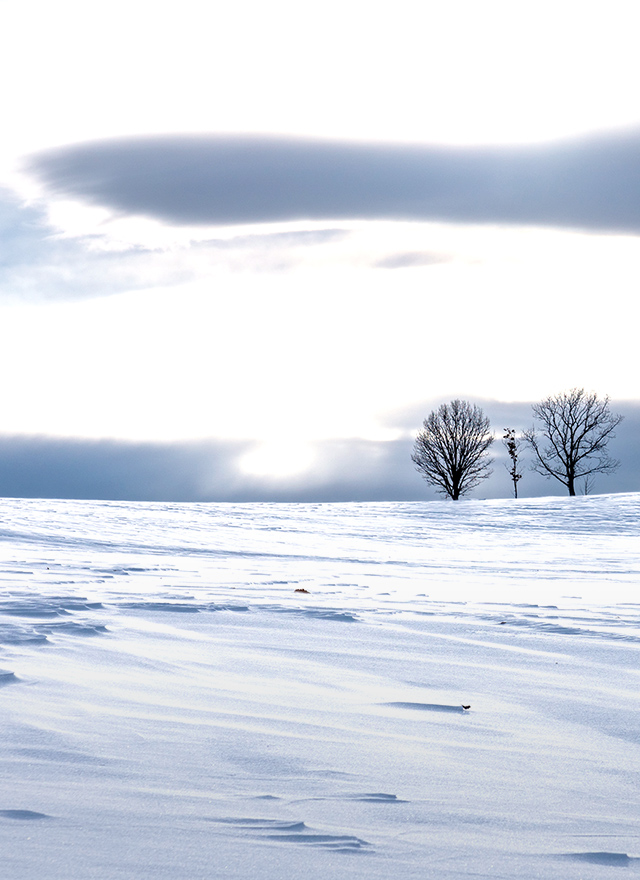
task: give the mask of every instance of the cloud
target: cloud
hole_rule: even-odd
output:
[[[167,444],[126,442],[111,440],[98,441],[40,436],[0,436],[0,495],[6,497],[26,497],[164,501],[204,501],[210,496],[226,501],[235,491],[236,460],[249,449],[252,443],[217,441]]]
[[[382,443],[359,440],[335,440],[317,444],[315,461],[308,472],[279,479],[242,472],[242,459],[257,445],[252,441],[213,441],[170,443],[139,443],[110,440],[98,441],[37,436],[0,436],[0,497],[24,497],[186,502],[215,501],[257,502],[262,501],[338,501],[419,498],[424,497],[424,490],[413,474],[406,442]]]
[[[242,461],[257,445],[251,440],[168,443],[141,443],[24,436],[0,436],[0,496],[190,502],[319,502],[432,500],[438,497],[417,472],[411,460],[414,439],[422,421],[435,404],[431,402],[391,416],[388,425],[403,426],[403,435],[396,440],[378,441],[350,438],[320,441],[314,445],[314,459],[308,470],[278,478],[243,472]],[[620,470],[609,476],[597,477],[593,492],[640,492],[640,451],[636,440],[640,429],[640,403],[626,403],[612,408],[626,416],[609,448],[613,456],[622,460]],[[494,474],[474,492],[473,498],[510,498],[512,490],[507,470],[508,456],[500,440],[505,426],[519,430],[531,424],[531,405],[478,401],[490,418],[496,435]],[[565,490],[557,481],[547,480],[531,471],[528,453],[522,450],[523,477],[518,487],[521,498],[564,494]]]
[[[26,166],[52,194],[104,207],[126,215],[144,216],[175,225],[239,224],[304,220],[381,219],[521,224],[632,232],[640,232],[640,131],[634,130],[539,146],[482,148],[391,145],[260,136],[180,135],[127,138],[68,146],[32,156]]]
[[[104,296],[145,286],[154,278],[155,282],[169,284],[184,279],[184,271],[166,265],[155,273],[148,271],[157,253],[147,248],[135,247],[121,249],[116,252],[104,250],[95,236],[60,237],[52,226],[42,205],[24,203],[8,190],[0,188],[0,239],[2,243],[0,262],[0,296],[4,299],[18,299],[23,301],[64,300]]]
[[[408,268],[433,265],[449,261],[451,258],[446,255],[426,252],[416,251],[418,252],[403,252],[390,255],[376,262],[374,267],[391,269]]]
[[[61,235],[49,220],[45,206],[40,203],[26,204],[8,189],[0,189],[0,299],[36,302],[95,298],[148,287],[168,287],[190,282],[198,277],[207,276],[213,268],[222,266],[231,271],[279,271],[294,266],[306,248],[338,243],[350,235],[348,230],[336,228],[300,230],[239,235],[228,238],[192,238],[155,247],[150,247],[113,240],[105,229],[90,235]]]
[[[184,256],[188,259],[190,254],[202,258],[211,267],[224,266],[231,271],[275,272],[293,268],[305,259],[307,248],[339,243],[351,234],[348,229],[329,228],[327,229],[297,230],[285,232],[268,232],[261,234],[238,235],[227,239],[210,238],[192,242],[184,250]]]

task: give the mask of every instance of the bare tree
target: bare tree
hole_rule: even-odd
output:
[[[610,473],[619,466],[620,462],[610,457],[606,448],[609,441],[615,436],[614,430],[624,417],[610,413],[608,396],[600,401],[595,393],[588,393],[583,389],[574,389],[548,398],[532,407],[534,415],[542,424],[541,435],[549,444],[544,446],[534,427],[524,432],[523,436],[533,452],[536,459],[532,469],[545,476],[555,478],[566,486],[571,497],[576,494],[576,480],[598,473]]]
[[[456,500],[470,491],[491,474],[488,450],[494,439],[490,432],[489,420],[480,408],[467,402],[456,399],[449,404],[443,404],[426,418],[416,439],[412,459],[426,481],[437,488],[438,492]]]
[[[514,429],[508,428],[504,428],[505,433],[502,439],[510,457],[511,461],[511,466],[505,465],[509,473],[513,483],[514,493],[514,499],[518,497],[517,485],[522,476],[518,469],[518,460],[520,448],[520,443],[517,437]]]

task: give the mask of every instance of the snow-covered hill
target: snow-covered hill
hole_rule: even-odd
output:
[[[352,504],[168,504],[19,500],[2,500],[0,616],[0,874],[7,880],[153,880],[341,878],[601,878],[640,869],[640,494],[510,501]]]

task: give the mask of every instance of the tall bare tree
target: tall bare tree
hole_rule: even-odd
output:
[[[437,488],[438,492],[456,500],[470,491],[491,474],[488,450],[494,439],[490,432],[489,420],[480,408],[465,401],[456,399],[450,403],[442,405],[424,420],[423,427],[416,438],[412,459],[426,481]]]
[[[610,473],[619,467],[620,462],[610,457],[607,450],[607,443],[615,436],[614,431],[622,420],[622,416],[611,413],[607,396],[600,400],[595,393],[588,393],[582,388],[552,396],[532,407],[534,415],[542,425],[540,436],[534,427],[524,432],[523,436],[536,457],[533,470],[545,476],[555,478],[566,486],[570,496],[576,495],[576,480],[598,473]]]

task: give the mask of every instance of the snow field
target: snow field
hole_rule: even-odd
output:
[[[296,878],[603,878],[640,873],[640,495],[492,502],[324,505],[182,505],[4,500],[0,578],[0,727],[0,867],[6,880],[120,880],[226,878],[285,880]]]

